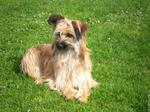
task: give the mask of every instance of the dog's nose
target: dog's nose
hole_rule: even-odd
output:
[[[67,45],[63,43],[56,43],[57,48],[59,49],[63,49],[67,48]]]

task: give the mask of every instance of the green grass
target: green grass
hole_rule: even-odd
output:
[[[150,95],[150,4],[149,0],[75,0],[1,0],[0,3],[0,112],[74,112],[147,112],[148,110],[148,95]],[[88,24],[89,28],[87,39],[88,46],[91,50],[91,55],[93,62],[93,77],[102,84],[91,92],[92,93],[87,104],[83,104],[76,101],[70,101],[66,100],[55,91],[50,91],[46,85],[37,85],[29,78],[22,74],[20,67],[20,59],[27,49],[40,43],[50,43],[52,40],[52,28],[47,23],[48,16],[52,14],[62,14],[71,19],[78,19]]]

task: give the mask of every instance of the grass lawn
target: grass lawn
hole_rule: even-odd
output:
[[[150,4],[149,0],[19,0],[0,0],[0,112],[74,112],[148,112],[148,100],[150,104],[150,97],[148,98],[148,94],[150,96]],[[100,86],[93,90],[91,95],[87,104],[83,104],[75,100],[74,101],[66,100],[55,91],[50,91],[46,85],[36,85],[31,79],[26,77],[20,70],[20,61],[22,56],[28,48],[35,46],[42,43],[50,43],[52,40],[52,27],[48,25],[47,20],[50,14],[62,14],[71,19],[78,19],[88,24],[89,28],[87,39],[88,46],[91,50],[91,55],[93,62],[93,76],[97,81],[101,83]]]

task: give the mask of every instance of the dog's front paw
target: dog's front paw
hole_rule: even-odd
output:
[[[75,99],[76,97],[77,90],[71,89],[67,89],[63,91],[64,96],[68,99]]]
[[[88,101],[88,97],[86,95],[82,95],[79,99],[79,101],[83,103],[87,103]]]
[[[65,95],[67,99],[74,99],[75,97],[75,92],[73,91],[68,91]]]
[[[76,99],[78,99],[80,102],[87,103],[88,100],[88,96],[90,95],[84,93],[83,91],[79,91],[76,93],[76,97],[75,95]]]
[[[83,92],[81,91],[76,91],[76,93],[75,98],[78,99],[83,95]]]

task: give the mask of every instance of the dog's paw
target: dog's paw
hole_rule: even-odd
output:
[[[57,88],[56,88],[53,80],[49,79],[46,80],[46,81],[50,90],[57,90]]]
[[[66,96],[67,99],[74,99],[75,97],[75,92],[71,91],[68,91],[65,96]]]
[[[88,99],[88,95],[84,94],[83,91],[82,92],[81,90],[77,92],[75,97],[77,97],[75,98],[79,100],[79,101],[83,103],[87,103]]]
[[[76,97],[77,90],[71,89],[66,89],[68,90],[64,90],[63,93],[67,100],[68,99],[75,99]]]
[[[76,93],[75,98],[78,99],[83,95],[83,92],[81,91],[76,91]]]
[[[44,82],[40,79],[38,79],[34,81],[36,82],[34,83],[38,84],[42,84]]]
[[[79,98],[79,101],[83,103],[87,103],[88,101],[88,97],[83,95]]]

